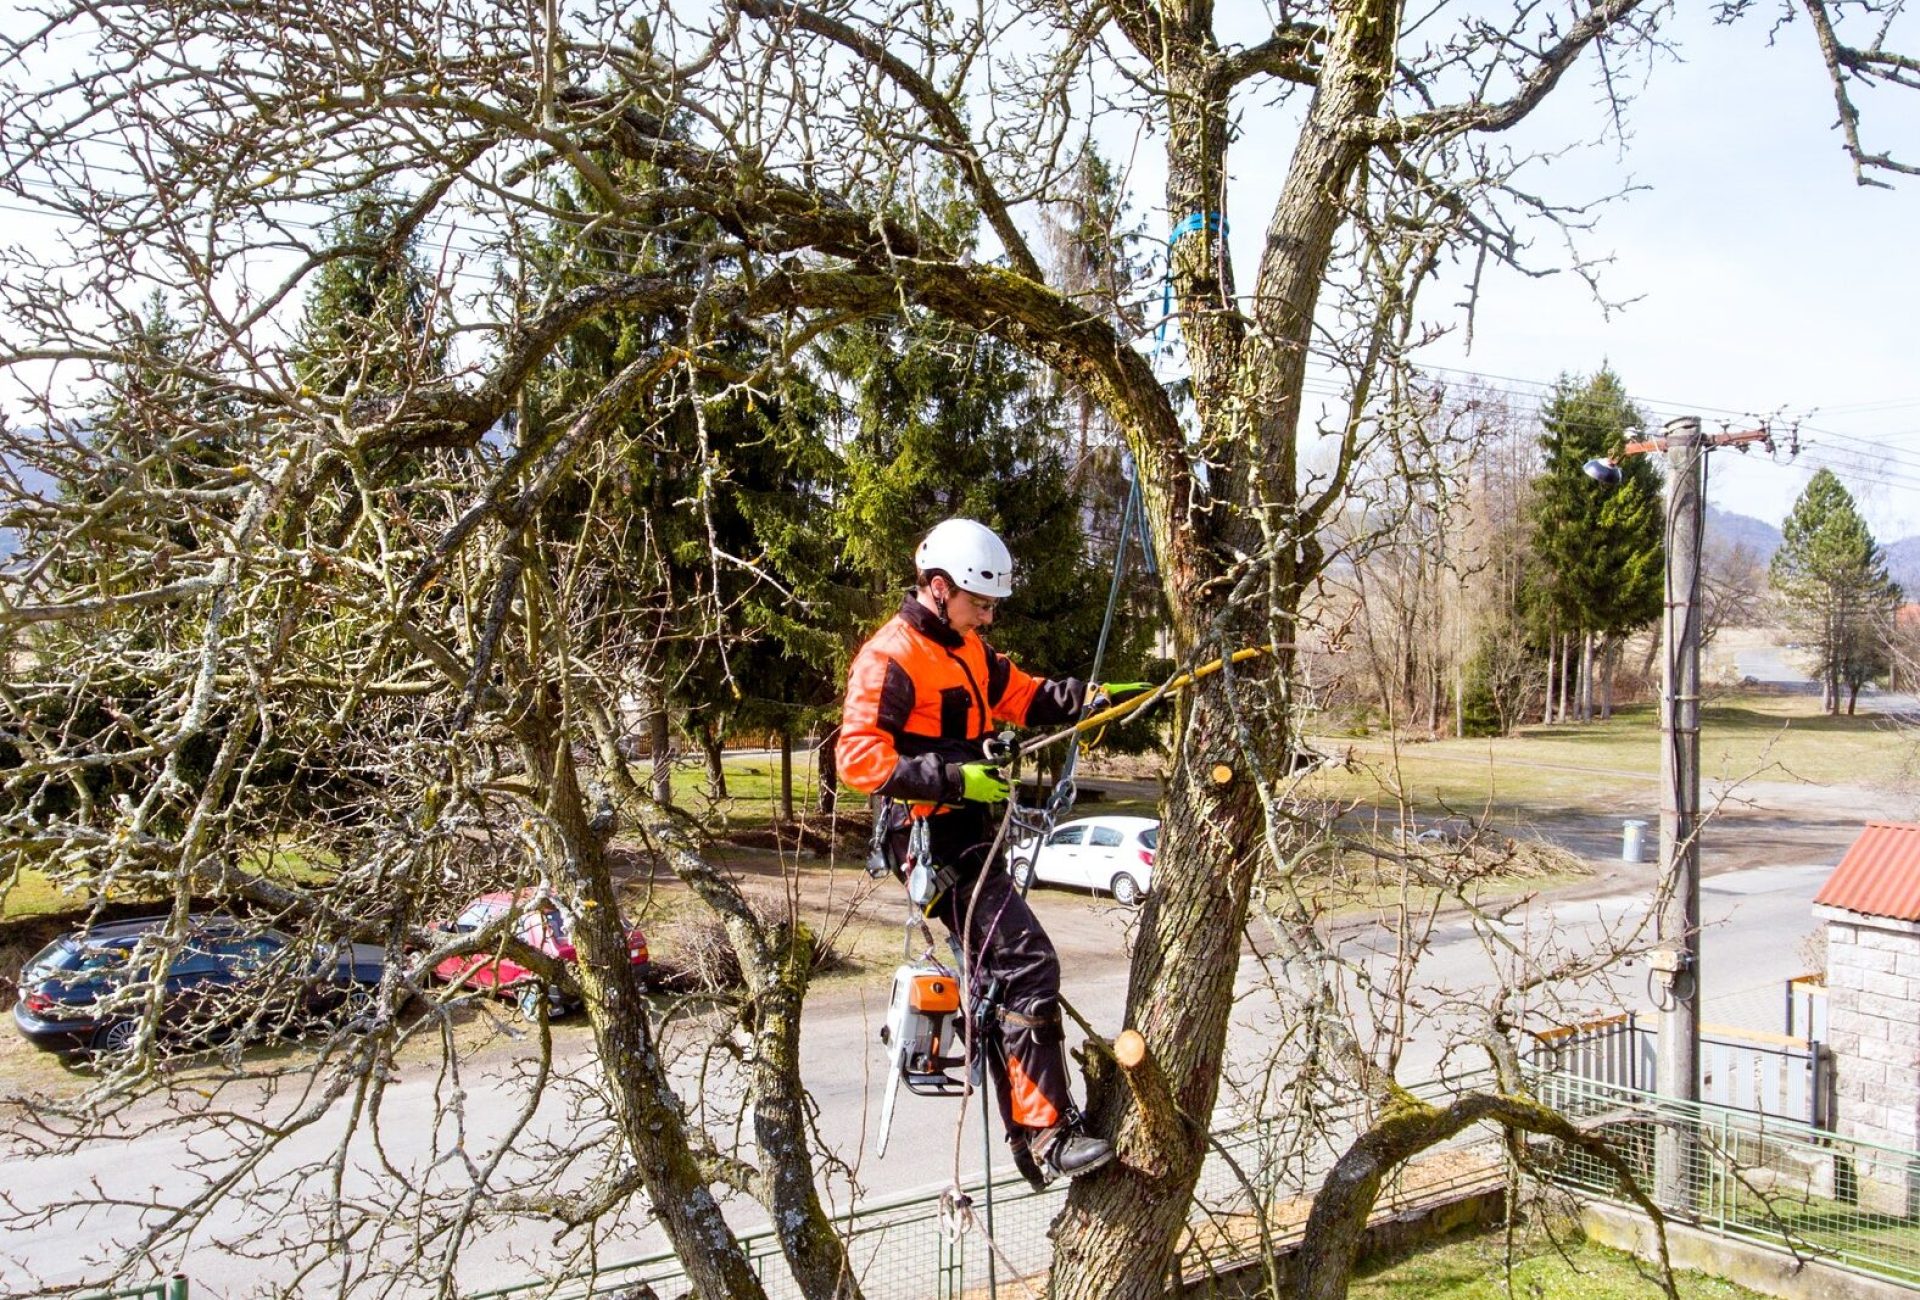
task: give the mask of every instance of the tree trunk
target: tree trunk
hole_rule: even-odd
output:
[[[818,809],[824,815],[830,815],[835,811],[837,796],[837,772],[836,749],[840,729],[837,723],[822,736],[815,750],[819,783],[818,798]]]
[[[781,825],[791,825],[795,822],[793,788],[793,743],[790,731],[784,725],[778,733],[780,762],[779,805],[779,820]]]
[[[1231,504],[1199,536],[1180,510],[1191,482],[1186,453],[1142,438],[1135,457],[1143,467],[1176,653],[1292,640],[1302,582],[1318,572],[1320,553],[1299,503],[1298,446],[1304,380],[1320,286],[1347,209],[1350,182],[1368,146],[1353,124],[1373,119],[1394,69],[1395,10],[1363,2],[1328,26],[1320,77],[1268,227],[1253,302],[1259,330],[1246,332],[1228,306],[1238,301],[1217,234],[1177,241],[1173,256],[1203,443],[1236,449],[1212,480],[1214,495]],[[1205,679],[1176,704],[1172,752],[1177,755],[1165,793],[1161,847],[1130,970],[1126,1024],[1141,1034],[1189,1123],[1171,1151],[1142,1118],[1110,1071],[1088,1098],[1092,1123],[1116,1141],[1116,1165],[1074,1183],[1056,1227],[1051,1293],[1058,1300],[1160,1300],[1207,1147],[1204,1125],[1214,1110],[1254,873],[1271,832],[1283,856],[1298,833],[1289,821],[1264,819],[1261,786],[1286,769],[1294,656],[1284,649],[1270,658]],[[1162,50],[1168,80],[1168,208],[1178,219],[1217,212],[1224,183],[1229,97],[1211,82],[1210,6],[1164,6],[1152,31],[1132,5],[1115,8],[1136,47]],[[1233,599],[1221,573],[1232,555],[1265,552],[1282,539],[1268,561],[1265,599]],[[1257,709],[1229,698],[1249,677],[1265,695]]]
[[[710,797],[715,801],[727,799],[728,795],[723,757],[723,734],[711,721],[703,721],[696,729],[705,764]]]
[[[1594,718],[1594,634],[1590,629],[1581,633],[1581,650],[1579,696],[1579,721],[1584,724],[1590,724]]]
[[[1616,672],[1621,648],[1616,638],[1609,637],[1604,644],[1602,659],[1603,674],[1600,717],[1604,720],[1610,719],[1613,713],[1616,678]]]
[[[1574,720],[1574,698],[1575,670],[1573,652],[1573,634],[1564,632],[1560,637],[1560,651],[1558,679],[1559,698],[1557,709],[1559,723],[1564,724]]]
[[[1571,634],[1557,633],[1558,660],[1555,681],[1556,698],[1555,713],[1555,723],[1564,724],[1570,720],[1569,693],[1571,677]]]
[[[1553,649],[1559,653],[1559,660],[1553,664],[1553,721],[1560,722],[1567,720],[1567,681],[1571,675],[1571,669],[1567,664],[1571,656],[1569,649],[1572,643],[1564,632],[1554,632],[1553,637]]]
[[[1126,1023],[1140,1034],[1169,1085],[1179,1114],[1212,1115],[1257,854],[1219,854],[1218,843],[1260,843],[1262,832],[1253,783],[1236,757],[1232,778],[1217,783],[1202,764],[1182,762],[1173,769],[1164,801],[1161,847],[1131,970]],[[1089,1123],[1115,1139],[1118,1161],[1103,1174],[1074,1183],[1056,1229],[1052,1295],[1068,1300],[1096,1297],[1159,1300],[1175,1244],[1183,1231],[1207,1143],[1198,1125],[1168,1128],[1140,1111],[1128,1093],[1108,1077],[1098,1089],[1089,1071]],[[1240,754],[1224,689],[1215,685],[1184,704],[1174,732],[1183,739],[1174,752],[1230,756]],[[1261,737],[1274,753],[1284,753],[1284,735]]]
[[[1855,716],[1857,698],[1860,688],[1860,684],[1849,681],[1847,707],[1846,712],[1849,717]]]
[[[664,806],[672,806],[671,734],[669,717],[663,701],[655,698],[647,715],[651,767],[650,780],[650,793],[654,801]]]
[[[809,1134],[811,1115],[798,1059],[803,1002],[815,941],[804,926],[770,927],[761,921],[732,882],[715,871],[694,849],[683,826],[660,808],[641,805],[636,812],[650,840],[662,849],[673,871],[719,916],[752,996],[747,1005],[754,1042],[750,1098],[760,1167],[755,1194],[769,1213],[790,1269],[802,1295],[823,1300],[856,1300],[861,1294],[836,1230],[819,1200]],[[632,805],[637,791],[602,714],[593,716],[603,764],[618,795]],[[696,1294],[733,1295],[729,1290],[702,1291]],[[612,907],[591,909],[611,913]]]
[[[632,972],[619,905],[599,838],[589,828],[564,722],[557,708],[547,707],[527,717],[519,732],[529,768],[545,787],[546,823],[557,842],[548,851],[555,884],[575,918],[572,936],[579,957],[574,966],[613,1113],[652,1208],[698,1294],[748,1298],[764,1296],[763,1288],[723,1215],[691,1148],[686,1118],[651,1037],[650,1008]]]
[[[1554,720],[1556,653],[1557,637],[1549,635],[1547,643],[1544,697],[1542,723],[1550,726]]]

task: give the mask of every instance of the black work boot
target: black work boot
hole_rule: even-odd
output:
[[[1110,1163],[1114,1155],[1112,1145],[1107,1141],[1087,1134],[1075,1128],[1060,1127],[1052,1131],[1050,1139],[1039,1145],[1042,1162],[1050,1174],[1076,1178],[1095,1171]]]

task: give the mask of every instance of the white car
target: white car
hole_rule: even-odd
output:
[[[1109,892],[1123,905],[1136,906],[1150,889],[1160,824],[1157,819],[1135,816],[1107,815],[1077,819],[1057,826],[1042,845],[1027,844],[1014,847],[1008,858],[1015,881],[1024,887],[1035,881]]]

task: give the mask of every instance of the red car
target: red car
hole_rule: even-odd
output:
[[[539,888],[490,893],[473,900],[451,924],[439,923],[436,928],[455,934],[474,932],[497,922],[503,914],[518,911],[513,933],[528,945],[568,963],[577,959],[572,939],[572,919],[554,896]],[[538,1013],[538,1000],[544,993],[549,1001],[549,1015],[558,1016],[570,1009],[557,989],[545,989],[535,973],[506,956],[491,951],[447,957],[434,968],[435,977],[445,981],[463,980],[470,987],[489,989],[514,999],[529,1019]],[[630,964],[639,972],[650,964],[646,938],[636,926],[624,925]]]

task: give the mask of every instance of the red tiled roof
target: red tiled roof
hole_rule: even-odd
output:
[[[1815,905],[1825,905],[1867,915],[1920,922],[1920,825],[1869,821],[1814,899]]]

